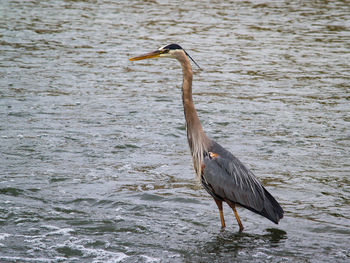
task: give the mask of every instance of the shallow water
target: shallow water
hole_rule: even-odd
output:
[[[350,153],[349,83],[350,77],[350,5],[345,1],[268,2],[256,1],[180,1],[6,1],[0,3],[0,112],[1,116],[0,135],[0,262],[331,262],[350,262],[349,240],[350,230]],[[199,115],[207,134],[231,151],[252,169],[285,210],[285,216],[278,226],[244,209],[238,210],[246,230],[241,234],[229,207],[223,207],[228,227],[222,231],[216,206],[209,196],[195,181],[185,134],[181,100],[181,69],[176,61],[156,60],[129,62],[129,57],[150,51],[169,43],[181,44],[204,70],[194,69],[194,98]]]

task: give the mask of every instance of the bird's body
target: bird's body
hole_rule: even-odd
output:
[[[178,44],[171,44],[150,53],[129,59],[132,61],[156,57],[169,57],[177,59],[181,64],[183,72],[182,96],[186,123],[187,137],[192,156],[194,168],[197,176],[205,189],[214,199],[219,209],[222,227],[226,227],[223,215],[222,202],[226,202],[233,210],[241,231],[243,226],[234,206],[239,205],[265,217],[276,223],[283,217],[283,209],[273,197],[262,185],[252,172],[247,168],[232,154],[217,143],[206,136],[204,132],[193,103],[192,94],[192,80],[193,76],[192,69],[189,58],[193,60]]]
[[[277,202],[263,186],[250,170],[228,151],[212,140],[212,144],[209,150],[209,155],[204,158],[204,168],[202,174],[201,181],[203,186],[214,199],[216,199],[227,202],[232,202],[246,208],[267,218],[277,224],[279,220],[283,215],[283,210]]]

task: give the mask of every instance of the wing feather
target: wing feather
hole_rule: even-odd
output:
[[[214,141],[211,141],[211,145],[209,151],[209,155],[204,157],[203,162],[205,168],[202,174],[202,183],[205,189],[215,198],[221,200],[228,200],[244,207],[269,219],[277,224],[279,220],[283,217],[284,212],[280,205],[274,198],[262,185],[252,172],[247,168],[234,156]]]
[[[261,211],[264,205],[264,191],[262,186],[258,180],[254,176],[238,159],[234,157],[229,159],[220,156],[215,158],[204,157],[204,163],[205,167],[203,175],[205,181],[216,195],[223,199],[227,199],[240,205],[253,208],[254,210]]]

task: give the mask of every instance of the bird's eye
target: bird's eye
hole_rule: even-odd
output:
[[[164,54],[169,53],[169,49],[163,49],[162,51],[161,49],[161,54]]]

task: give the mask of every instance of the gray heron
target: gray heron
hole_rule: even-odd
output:
[[[192,156],[193,164],[197,177],[205,189],[214,199],[219,210],[222,229],[226,227],[223,212],[223,202],[226,202],[232,209],[240,229],[238,230],[243,231],[243,226],[236,209],[236,206],[240,206],[263,216],[277,224],[283,216],[284,212],[280,205],[255,176],[243,163],[232,154],[206,135],[203,129],[193,102],[192,95],[192,84],[193,74],[190,59],[199,67],[198,65],[181,46],[175,44],[171,44],[160,48],[152,52],[128,59],[134,61],[152,58],[173,58],[178,60],[182,66],[183,76],[182,95],[188,142]]]

